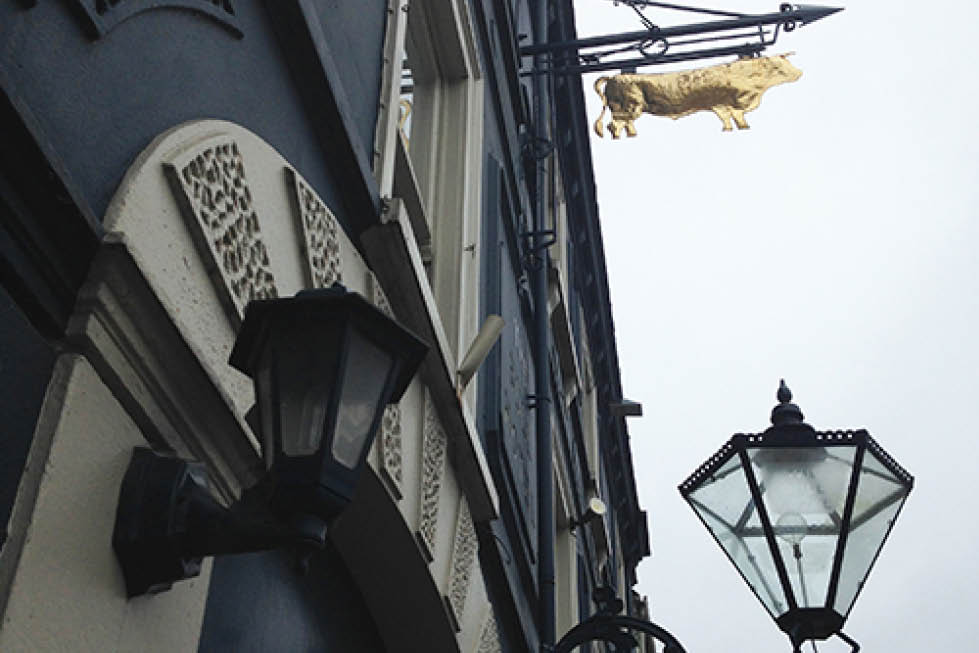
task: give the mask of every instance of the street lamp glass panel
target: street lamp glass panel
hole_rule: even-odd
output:
[[[834,606],[838,613],[847,616],[890,530],[892,525],[910,490],[910,486],[900,480],[878,460],[872,451],[868,450],[865,454],[859,476],[853,511]]]
[[[354,469],[358,463],[372,426],[385,407],[381,402],[381,395],[388,383],[394,363],[393,358],[355,330],[348,339],[348,349],[337,419],[337,425],[332,450],[335,459],[349,469]]]
[[[787,608],[781,591],[778,577],[739,456],[735,454],[719,469],[688,495],[687,499],[768,611],[774,617],[783,613]]]
[[[780,555],[784,563],[796,602],[800,608],[825,606],[855,454],[855,446],[806,448],[786,447],[760,449],[750,454]]]

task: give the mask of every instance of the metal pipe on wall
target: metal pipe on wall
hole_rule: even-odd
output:
[[[555,570],[555,542],[553,474],[553,445],[550,421],[551,402],[549,346],[550,328],[548,310],[548,274],[549,264],[546,186],[547,182],[547,149],[541,146],[548,141],[546,104],[548,84],[546,73],[547,53],[539,53],[534,56],[533,68],[536,73],[533,86],[534,108],[532,150],[535,154],[534,228],[532,263],[534,267],[532,271],[535,318],[535,401],[538,487],[538,554],[539,636],[541,653],[551,653],[556,639]],[[534,4],[534,35],[536,43],[545,43],[547,39],[547,0],[537,0]]]

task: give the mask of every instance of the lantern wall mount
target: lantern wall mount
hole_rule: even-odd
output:
[[[387,403],[399,401],[428,351],[426,344],[357,294],[335,283],[332,288],[302,291],[293,298],[251,301],[230,358],[230,364],[253,378],[257,404],[247,419],[261,438],[265,474],[230,507],[222,506],[207,489],[204,465],[155,454],[147,448],[136,448],[121,486],[113,542],[130,597],[169,589],[173,582],[198,575],[203,557],[294,546],[306,558],[309,552],[325,546],[328,525],[349,504]]]
[[[678,488],[780,628],[788,635],[797,653],[804,641],[840,637],[857,652],[860,647],[841,630],[913,485],[913,477],[892,459],[865,430],[819,432],[804,422],[800,408],[791,402],[792,394],[782,380],[778,393],[779,404],[772,410],[772,426],[761,434],[736,434]]]

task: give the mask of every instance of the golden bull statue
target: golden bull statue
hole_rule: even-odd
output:
[[[723,121],[723,131],[732,131],[732,119],[739,129],[749,128],[743,113],[756,109],[760,104],[762,94],[772,86],[797,80],[803,73],[788,61],[789,54],[767,57],[743,58],[733,62],[689,71],[655,74],[621,74],[610,77],[603,76],[595,82],[595,90],[603,100],[603,111],[594,125],[596,133],[604,137],[603,120],[606,108],[611,109],[611,121],[607,124],[613,138],[619,138],[622,128],[631,137],[637,134],[634,122],[643,112],[675,119],[700,111],[712,111]]]

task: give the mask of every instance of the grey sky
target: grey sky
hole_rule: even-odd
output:
[[[786,653],[791,647],[675,489],[678,484],[735,432],[765,429],[779,378],[785,376],[808,420],[819,429],[864,427],[915,476],[915,488],[845,627],[866,653],[976,650],[973,615],[979,602],[975,487],[979,313],[979,146],[976,30],[979,8],[969,2],[862,2],[808,27],[783,35],[769,54],[796,51],[791,61],[804,72],[801,80],[768,90],[759,109],[746,115],[751,130],[724,134],[714,114],[702,113],[676,121],[647,115],[637,121],[638,138],[592,141],[625,394],[645,406],[646,417],[629,422],[641,503],[649,512],[654,557],[641,565],[639,590],[650,597],[655,621],[674,632],[691,653]],[[606,0],[576,0],[581,35],[639,29],[631,11]],[[778,2],[741,1],[698,5],[756,13],[774,11]],[[696,16],[660,10],[647,12],[661,26],[698,21]],[[590,76],[584,79],[591,123],[601,109]],[[850,650],[833,639],[819,646],[820,653]]]

